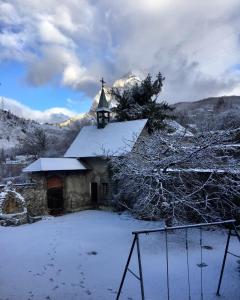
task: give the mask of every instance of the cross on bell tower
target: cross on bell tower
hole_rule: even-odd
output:
[[[105,82],[106,83],[103,78],[99,81],[102,83],[102,90],[104,87]]]
[[[104,84],[106,83],[103,78],[99,81],[103,84],[102,85],[101,93],[98,106],[96,111],[97,113],[97,127],[100,128],[98,129],[103,128],[109,123],[110,119],[110,112],[109,105],[106,98],[104,90]]]

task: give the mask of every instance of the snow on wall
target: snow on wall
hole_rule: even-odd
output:
[[[2,192],[0,192],[0,217],[5,217],[3,216],[12,217],[13,217],[17,215],[27,214],[27,210],[25,200],[20,193],[16,192],[14,188],[13,187],[11,182],[8,182],[6,186],[4,188]],[[18,213],[9,214],[3,211],[4,206],[6,201],[8,201],[8,196],[11,195],[12,195],[17,203],[19,203],[23,210],[22,212]]]

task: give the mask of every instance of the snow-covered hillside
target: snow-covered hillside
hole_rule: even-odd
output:
[[[179,102],[175,104],[174,105],[177,111],[190,111],[194,113],[201,112],[202,110],[219,112],[228,109],[235,109],[240,110],[240,96],[224,96],[220,97],[214,97],[188,102]]]
[[[221,97],[213,97],[191,102],[180,102],[173,105],[175,108],[174,112],[177,116],[177,119],[181,124],[190,128],[202,129],[215,130],[230,128],[236,128],[240,127],[240,96],[223,96]]]
[[[74,113],[70,110],[65,107],[53,107],[42,111],[30,108],[30,107],[23,104],[19,101],[10,98],[4,97],[0,95],[0,108],[3,110],[10,111],[15,115],[21,118],[30,119],[36,121],[40,123],[49,123],[53,124],[65,121],[66,120],[70,117],[74,115]]]
[[[99,211],[85,211],[59,217],[47,219],[33,224],[28,224],[17,227],[0,227],[1,244],[0,267],[0,299],[19,300],[75,300],[79,299],[88,300],[111,300],[116,298],[116,293],[118,289],[133,237],[130,231],[155,228],[163,225],[159,222],[139,221],[126,214],[119,215],[115,213]],[[191,229],[188,234],[191,293],[191,300],[200,300],[200,272],[203,271],[203,286],[204,294],[203,299],[214,300],[220,298],[215,295],[222,262],[227,235],[224,231],[203,230],[203,262],[202,269],[199,265],[201,261],[199,241],[199,230]],[[149,235],[141,235],[140,240],[145,292],[146,300],[167,299],[166,278],[166,266],[165,235],[156,233]],[[169,264],[170,300],[188,299],[187,272],[187,263],[184,232],[169,233]],[[239,276],[239,260],[235,257],[228,255],[222,285],[222,300],[238,300],[240,295]],[[141,299],[139,281],[128,272],[120,300],[137,300]],[[236,237],[232,237],[229,250],[238,254],[239,243]],[[137,254],[135,251],[130,268],[138,274],[137,259]]]
[[[27,120],[23,118],[18,117],[10,112],[4,110],[0,110],[0,149],[8,150],[12,148],[16,147],[25,139],[28,134],[36,129],[41,129],[45,130],[50,139],[54,139],[54,137],[62,133],[63,129],[53,125],[44,124],[40,124],[32,120]]]
[[[12,148],[19,144],[19,143],[26,135],[26,134],[30,127],[35,129],[38,125],[36,122],[32,121],[28,121],[24,119],[18,117],[4,110],[0,110],[0,149],[7,149]]]

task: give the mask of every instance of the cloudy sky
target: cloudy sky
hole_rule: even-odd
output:
[[[123,0],[85,0],[0,0],[0,83],[0,95],[11,99],[24,109],[28,108],[38,112],[47,112],[53,108],[54,112],[75,113],[87,111],[95,94],[99,88],[99,79],[103,76],[109,85],[129,71],[143,76],[148,73],[155,75],[160,70],[166,78],[164,90],[160,98],[169,102],[197,100],[209,96],[240,94],[240,0],[234,0]]]

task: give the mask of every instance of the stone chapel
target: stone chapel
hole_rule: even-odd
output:
[[[36,215],[41,214],[49,214],[56,215],[86,209],[103,205],[108,206],[112,198],[112,184],[106,157],[113,156],[121,156],[131,151],[135,145],[140,135],[146,132],[147,119],[119,122],[111,122],[111,111],[105,95],[104,84],[102,83],[101,93],[96,113],[96,125],[84,126],[66,152],[64,157],[56,158],[40,158],[22,170],[29,174],[33,181],[37,183],[36,188],[38,192],[33,200],[35,204],[33,206],[32,213]],[[36,206],[36,211],[33,210]]]

